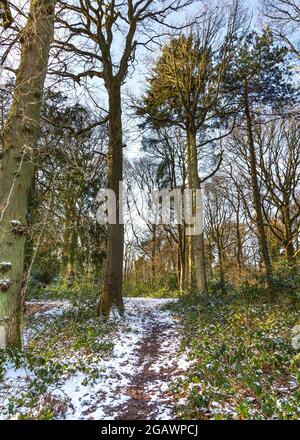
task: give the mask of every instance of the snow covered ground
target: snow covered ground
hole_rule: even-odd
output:
[[[54,384],[49,385],[47,392],[41,397],[40,406],[50,395],[53,403],[60,402],[61,408],[56,418],[73,419],[94,419],[98,420],[111,419],[174,419],[175,403],[170,387],[175,377],[182,375],[189,366],[186,356],[177,354],[180,344],[179,324],[171,312],[162,308],[169,300],[146,298],[125,298],[126,319],[114,318],[118,320],[117,329],[112,336],[113,350],[102,357],[91,355],[85,357],[83,361],[97,372],[96,379],[91,383],[86,381],[85,373],[81,371],[64,375]],[[24,367],[16,370],[7,367],[3,381],[0,385],[0,415],[2,419],[9,418],[7,407],[9,396],[13,393],[19,393],[24,390],[32,378],[30,373]],[[72,306],[66,302],[54,302],[51,309],[51,303],[47,302],[47,307],[37,312],[41,317],[45,316],[50,320]],[[68,358],[67,363],[76,361],[75,357],[81,356],[80,350]],[[25,334],[25,343],[30,339],[31,334],[29,330]]]

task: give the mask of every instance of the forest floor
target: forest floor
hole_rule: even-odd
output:
[[[27,302],[24,335],[24,350],[15,352],[0,351],[0,419],[92,419],[97,420],[248,419],[300,419],[300,313],[299,301],[286,295],[271,304],[261,295],[256,297],[234,292],[223,294],[190,294],[177,299],[125,298],[126,319],[115,316],[104,324],[96,314],[96,298],[81,290],[63,292],[58,288],[43,292],[43,301],[38,291],[38,299]]]
[[[171,303],[169,307],[180,314],[183,333],[182,348],[188,351],[192,365],[183,381],[178,381],[175,387],[182,403],[177,411],[177,416],[185,420],[196,419],[256,419],[260,420],[275,419],[300,419],[300,313],[299,301],[286,294],[276,298],[275,302],[267,302],[268,294],[254,296],[248,289],[245,294],[234,292],[226,294],[197,294],[187,295],[177,302]]]
[[[107,323],[100,323],[98,318],[92,312],[92,304],[82,303],[77,307],[66,301],[53,301],[31,302],[27,304],[24,338],[25,353],[14,353],[0,362],[0,418],[5,419],[31,418],[36,419],[108,419],[112,420],[159,419],[174,419],[176,404],[171,384],[180,377],[184,378],[184,374],[190,364],[185,354],[179,353],[180,343],[180,324],[176,315],[167,310],[170,300],[143,298],[125,299],[126,319],[116,317]]]

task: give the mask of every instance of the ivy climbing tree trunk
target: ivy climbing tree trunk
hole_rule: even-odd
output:
[[[4,349],[8,348],[21,347],[22,301],[22,286],[28,203],[29,192],[34,178],[34,171],[33,157],[39,136],[40,122],[40,114],[45,78],[48,65],[50,45],[53,38],[54,28],[55,0],[31,0],[27,23],[21,34],[21,55],[20,64],[17,72],[12,104],[3,132],[3,148],[0,164],[0,348]]]

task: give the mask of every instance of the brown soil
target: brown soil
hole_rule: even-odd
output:
[[[166,328],[162,325],[156,322],[149,330],[149,334],[144,339],[136,351],[137,356],[140,360],[138,367],[138,372],[125,392],[131,398],[128,401],[113,409],[109,415],[116,414],[115,420],[155,420],[162,408],[174,408],[174,398],[169,391],[162,391],[158,386],[155,390],[155,400],[153,400],[153,390],[147,390],[147,387],[151,386],[157,381],[171,382],[171,379],[176,372],[176,368],[165,367],[161,367],[159,371],[155,371],[152,367],[161,355],[160,348],[166,337],[165,332]]]

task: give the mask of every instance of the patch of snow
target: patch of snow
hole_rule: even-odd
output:
[[[58,418],[75,419],[112,420],[118,418],[121,409],[130,403],[130,388],[135,377],[142,372],[146,362],[150,363],[149,370],[156,372],[159,379],[145,384],[145,393],[149,395],[149,419],[165,420],[174,418],[174,404],[169,389],[172,381],[187,370],[192,364],[185,354],[177,354],[180,343],[180,329],[171,312],[161,309],[165,304],[175,300],[165,299],[141,298],[125,298],[126,319],[119,319],[116,332],[112,335],[108,335],[108,341],[114,344],[113,351],[105,355],[97,353],[83,357],[80,351],[63,360],[69,364],[81,358],[89,366],[97,370],[97,377],[90,382],[83,372],[77,372],[71,375],[61,377],[58,383],[49,386],[47,392],[56,399],[64,399],[67,403],[68,410]],[[2,397],[2,390],[6,391],[3,408],[7,402],[8,394],[17,393],[26,388],[26,384],[31,378],[30,374],[24,369],[14,370],[7,368],[4,382],[0,387],[0,397]],[[58,317],[72,305],[67,301],[55,301],[47,300],[41,304],[51,306],[51,309],[39,312],[34,315],[41,318],[41,324],[37,326],[37,332],[42,331],[44,326],[52,319]],[[159,340],[158,353],[152,363],[150,352],[147,359],[141,359],[138,351],[143,341],[155,327],[159,328]],[[26,329],[24,338],[25,344],[32,336],[31,331]],[[40,305],[39,300],[32,304]],[[7,416],[4,410],[3,419]]]
[[[22,226],[22,225],[21,221],[17,219],[13,219],[14,220],[11,220],[10,224],[12,224],[10,225],[14,227],[18,226]]]

